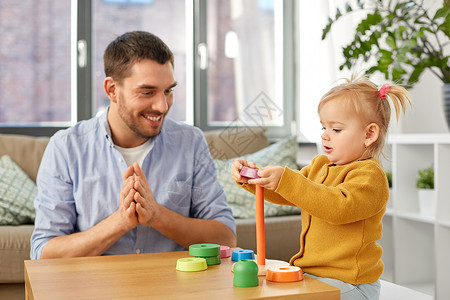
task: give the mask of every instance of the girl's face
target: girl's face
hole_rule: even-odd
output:
[[[339,99],[334,99],[323,104],[319,110],[320,121],[323,127],[322,142],[323,148],[330,161],[337,165],[344,165],[365,158],[364,153],[366,149],[365,145],[367,136],[365,127],[355,110],[354,107]]]

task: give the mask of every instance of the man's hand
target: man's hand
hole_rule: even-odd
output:
[[[135,179],[133,175],[134,171],[133,167],[129,167],[122,175],[123,179],[123,185],[120,192],[119,208],[116,212],[120,217],[122,224],[128,231],[137,226],[138,222],[138,216],[136,212],[136,204],[134,200],[137,194],[134,188]]]
[[[216,220],[212,220],[192,218],[181,215],[171,210],[156,202],[144,172],[136,162],[128,169],[127,175],[133,182],[133,199],[135,202],[135,210],[139,224],[152,227],[163,235],[180,245],[187,248],[192,244],[203,243],[207,242],[227,245],[231,247],[236,247],[236,238],[232,230],[222,223]]]
[[[101,255],[131,229],[135,228],[138,224],[138,215],[136,211],[137,204],[133,201],[137,194],[134,187],[135,181],[134,172],[134,168],[131,167],[122,173],[123,180],[123,184],[120,191],[119,202],[119,208],[111,215],[85,231],[77,232],[72,234],[59,236],[51,239],[45,246],[42,252],[41,258],[76,257]]]
[[[138,221],[140,225],[150,226],[155,219],[155,217],[159,215],[158,213],[160,206],[155,200],[151,189],[149,185],[144,172],[136,162],[131,166],[133,170],[136,175],[133,188],[136,191],[134,195],[134,200],[136,203],[136,210],[138,217]]]

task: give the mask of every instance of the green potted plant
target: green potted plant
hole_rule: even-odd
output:
[[[393,196],[392,189],[392,172],[390,171],[385,171],[386,177],[388,182],[389,190],[389,199],[387,207],[392,207],[392,200]]]
[[[343,48],[342,52],[345,60],[340,69],[346,68],[350,69],[362,61],[366,62],[368,66],[367,74],[382,72],[387,80],[411,87],[416,83],[423,72],[427,69],[435,75],[443,82],[444,96],[444,105],[450,104],[450,0],[442,0],[442,6],[431,16],[423,4],[425,0],[393,0],[389,1],[381,0],[358,0],[355,8],[347,2],[344,11],[337,9],[334,18],[329,18],[326,26],[323,30],[322,40],[326,38],[332,27],[341,17],[357,11],[367,11],[367,16],[358,25],[352,42]],[[447,123],[450,129],[450,108],[445,108]]]
[[[392,172],[390,171],[385,171],[388,182],[389,187],[391,190],[392,186]]]
[[[428,216],[434,216],[436,211],[436,197],[434,187],[434,168],[430,167],[418,171],[418,175],[416,185],[418,189],[419,206],[421,214]]]

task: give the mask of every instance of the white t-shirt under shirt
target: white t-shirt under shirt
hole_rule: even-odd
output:
[[[127,164],[127,166],[131,166],[134,162],[137,162],[142,168],[142,165],[143,161],[150,150],[153,146],[153,138],[149,138],[146,142],[139,146],[132,148],[123,148],[116,145],[115,146],[121,153],[123,156]]]

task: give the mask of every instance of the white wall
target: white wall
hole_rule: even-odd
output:
[[[353,29],[359,22],[361,15],[356,15],[352,18],[342,18],[335,25],[325,41],[321,40],[322,30],[325,26],[329,15],[334,15],[336,7],[344,7],[345,0],[319,0],[315,1],[299,1],[297,7],[298,21],[298,34],[296,43],[298,47],[296,71],[297,77],[296,87],[298,140],[302,142],[320,142],[321,127],[317,114],[317,106],[321,96],[336,84],[336,80],[350,76],[350,71],[339,71],[338,66],[343,63],[342,48],[350,42],[353,34]],[[422,75],[418,84],[410,91],[413,104],[411,108],[407,111],[406,115],[401,117],[400,121],[397,125],[394,118],[391,123],[391,133],[449,133],[442,106],[443,106],[443,83],[429,71],[425,71]],[[371,78],[379,86],[387,82],[382,75]],[[442,5],[442,1],[424,0],[429,2],[434,9]]]
[[[449,131],[445,118],[443,107],[443,83],[435,75],[428,71],[427,73],[423,74],[418,83],[414,88],[410,90],[413,103],[412,107],[402,120],[400,132],[403,133],[448,133]]]

